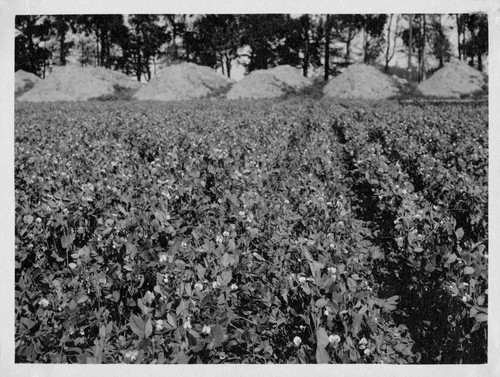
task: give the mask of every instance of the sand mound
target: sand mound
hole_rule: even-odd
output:
[[[141,100],[153,100],[166,101],[183,100],[207,97],[215,94],[231,85],[234,81],[218,73],[209,67],[197,65],[193,63],[181,63],[163,68],[150,80],[148,84],[135,93],[134,98]]]
[[[115,94],[115,86],[130,89],[136,89],[142,86],[138,82],[122,73],[101,67],[87,67],[69,66],[54,67],[52,72],[45,80],[41,80],[29,91],[18,98],[18,100],[23,101],[39,102],[44,101],[80,101]]]
[[[476,69],[471,67],[465,61],[454,61],[447,64],[442,68],[437,71],[428,79],[420,84],[417,88],[420,93],[426,96],[441,97],[448,97],[459,98],[464,95],[470,95],[482,91],[487,84],[485,75]]]
[[[296,91],[312,85],[312,81],[302,75],[299,70],[287,65],[285,65],[266,70],[257,70],[252,72],[232,87],[226,95],[228,99],[251,98],[266,98],[279,97],[291,91]]]
[[[41,80],[39,77],[32,73],[24,71],[25,70],[19,70],[15,72],[15,93],[17,94],[24,91],[31,89],[35,84]]]
[[[323,90],[325,97],[370,99],[375,100],[388,98],[399,94],[404,84],[385,74],[373,66],[362,64],[353,64],[347,68],[338,76],[330,80]]]

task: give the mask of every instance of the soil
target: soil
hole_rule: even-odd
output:
[[[160,70],[148,83],[135,93],[134,98],[141,100],[173,101],[213,97],[218,95],[222,91],[226,90],[234,81],[218,73],[214,70],[208,67],[185,62],[166,67]]]
[[[487,91],[487,76],[483,73],[474,68],[469,66],[466,62],[457,60],[446,64],[429,78],[418,85],[417,89],[422,95],[431,97],[452,98],[460,98]]]
[[[302,75],[300,70],[287,65],[285,65],[265,70],[257,70],[250,73],[243,79],[234,85],[228,92],[226,96],[229,99],[254,98],[267,98],[280,97],[291,92],[299,91],[312,85],[312,81]]]
[[[364,64],[353,64],[347,68],[339,75],[331,79],[324,87],[323,92],[325,97],[340,98],[350,98],[376,100],[384,99],[397,96],[405,90],[407,84],[405,80],[389,76],[372,66]]]
[[[34,85],[32,89],[17,98],[20,101],[40,102],[45,101],[82,101],[100,97],[113,95],[118,88],[133,89],[138,89],[141,85],[140,83],[122,73],[101,67],[83,67],[72,65],[54,67],[51,73],[43,80],[41,80]]]
[[[15,94],[18,95],[23,93],[30,89],[37,83],[41,80],[38,76],[32,73],[23,70],[19,70],[15,72]]]

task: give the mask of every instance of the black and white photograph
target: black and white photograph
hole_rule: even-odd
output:
[[[499,141],[490,124],[499,79],[492,27],[498,27],[500,13],[494,2],[465,2],[467,6],[377,8],[312,6],[250,7],[206,6],[184,8],[169,2],[110,8],[26,3],[17,7],[7,1],[2,51],[11,54],[1,73],[11,82],[2,92],[9,117],[2,121],[2,173],[6,180],[5,217],[1,226],[5,265],[2,270],[3,330],[0,352],[10,375],[90,374],[117,375],[124,373],[162,375],[179,373],[303,375],[312,371],[331,374],[400,376],[433,373],[492,377],[500,372],[498,343],[488,311],[494,271],[490,266],[490,225],[500,221],[494,207],[489,219],[494,181],[490,143]]]

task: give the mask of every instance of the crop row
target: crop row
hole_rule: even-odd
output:
[[[369,219],[385,251],[379,266],[379,278],[386,291],[402,296],[399,317],[409,327],[424,362],[463,362],[486,361],[487,317],[487,217],[487,110],[471,105],[459,107],[440,104],[439,109],[412,107],[396,115],[384,107],[354,113],[356,121],[339,127],[346,140],[346,153],[356,187],[363,206],[370,208],[363,216]]]
[[[235,102],[214,106],[210,101],[176,105],[112,103],[21,105],[16,109],[15,149],[16,229],[16,360],[20,362],[193,363],[373,362],[398,363],[440,360],[436,348],[424,351],[425,333],[443,324],[410,306],[431,298],[435,304],[446,293],[450,318],[440,339],[452,348],[460,341],[462,356],[445,356],[441,360],[479,362],[486,347],[487,279],[486,270],[487,204],[487,128],[485,111],[460,107],[462,123],[456,132],[448,120],[453,109],[432,108],[435,125],[425,130],[422,109],[397,105],[353,110],[329,103],[289,101],[277,102]],[[457,192],[451,185],[444,195],[434,183],[439,175],[466,193],[460,207],[469,216],[456,217]],[[436,143],[448,135],[459,147],[422,141],[436,131]],[[483,134],[470,134],[473,121]],[[450,159],[445,147],[453,149],[457,159]],[[407,123],[399,127],[398,111]],[[415,155],[418,175],[413,174]],[[453,140],[453,132],[465,135]],[[433,294],[419,297],[430,288]],[[466,155],[477,152],[477,160]],[[432,160],[436,171],[428,170]]]

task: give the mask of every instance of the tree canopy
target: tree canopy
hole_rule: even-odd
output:
[[[231,77],[233,63],[237,61],[244,66],[247,72],[286,64],[302,69],[304,76],[308,76],[311,69],[323,67],[326,79],[339,68],[359,61],[369,64],[379,63],[387,68],[396,51],[419,57],[419,79],[425,72],[426,56],[433,55],[441,66],[451,58],[451,45],[441,18],[455,19],[459,57],[482,69],[484,57],[488,54],[488,20],[486,14],[434,15],[413,15],[412,33],[404,15],[370,14],[304,15],[272,14],[219,14],[197,15],[172,14],[154,15],[109,15],[20,15],[16,17],[15,70],[21,69],[43,76],[47,68],[54,64],[66,65],[69,55],[83,65],[94,65],[118,70],[134,76],[139,80],[152,78],[151,67],[158,62],[189,61],[221,70],[223,74]]]

